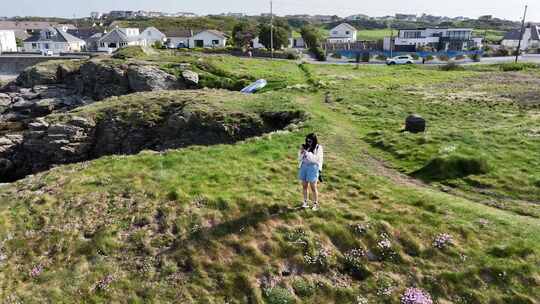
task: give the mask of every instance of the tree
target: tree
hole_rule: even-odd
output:
[[[273,35],[273,43],[274,49],[280,49],[289,44],[289,32],[286,27],[281,26],[277,25],[279,26],[274,26]],[[259,37],[260,43],[264,45],[267,49],[271,49],[271,29],[270,25],[266,24],[259,25]]]
[[[258,36],[259,32],[257,25],[251,22],[244,21],[236,24],[233,28],[232,35],[234,44],[238,47],[247,47],[251,44],[252,40]]]
[[[322,37],[318,29],[313,26],[309,25],[301,28],[301,35],[305,43],[308,48],[321,46],[320,45],[321,41],[322,41]]]

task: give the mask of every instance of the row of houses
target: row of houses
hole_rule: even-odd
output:
[[[482,48],[482,37],[473,37],[473,29],[463,28],[421,28],[417,29],[399,29],[396,37],[388,37],[384,38],[383,45],[383,50],[391,50],[413,52],[419,49],[426,48],[430,48],[439,51],[444,51],[455,50],[460,51],[475,48]],[[330,30],[329,36],[326,42],[332,44],[354,43],[357,42],[358,30],[353,26],[347,23],[343,23]]]
[[[195,33],[192,31],[179,31],[168,33],[164,33],[153,27],[148,27],[141,32],[138,28],[116,28],[108,32],[103,33],[94,31],[74,30],[63,27],[50,27],[43,30],[39,33],[23,41],[23,52],[30,52],[51,53],[72,52],[91,51],[112,52],[120,48],[130,46],[151,46],[158,42],[175,48],[179,47],[196,48],[194,47],[206,48],[210,47],[217,48],[226,46],[227,39],[226,35],[219,31],[213,30],[206,30]]]

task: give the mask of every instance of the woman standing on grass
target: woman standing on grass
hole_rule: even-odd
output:
[[[318,140],[315,134],[312,133],[307,135],[305,140],[305,144],[301,145],[298,158],[299,158],[299,178],[302,183],[303,189],[303,201],[302,208],[309,208],[308,199],[308,187],[311,188],[313,201],[313,206],[312,210],[316,211],[319,209],[318,198],[318,189],[317,189],[319,177],[323,167],[323,147],[318,144]]]

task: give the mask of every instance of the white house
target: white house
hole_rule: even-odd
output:
[[[223,48],[226,46],[227,38],[224,33],[216,30],[206,30],[196,34],[189,39],[189,48]]]
[[[98,40],[98,51],[109,52],[113,52],[118,49],[123,47],[132,46],[145,46],[146,42],[141,36],[138,28],[115,28],[115,29],[104,35]]]
[[[166,35],[166,46],[169,48],[189,48],[189,41],[193,36],[193,31],[191,30],[170,30],[172,31],[167,31],[163,33]]]
[[[343,23],[339,25],[330,30],[330,32],[329,36],[327,40],[329,43],[341,43],[356,42],[357,40],[357,35],[358,31],[356,28],[351,25],[347,23]]]
[[[393,45],[395,51],[414,51],[419,48],[425,47],[428,48],[432,48],[439,51],[450,51],[448,50],[461,51],[466,50],[473,47],[478,48],[482,48],[482,39],[473,37],[472,36],[473,29],[467,28],[420,28],[418,29],[399,29],[397,37],[393,38],[392,44],[391,42],[391,38],[387,37],[384,39],[383,46],[385,50],[389,50],[391,44]]]
[[[0,54],[3,52],[15,52],[17,51],[17,47],[15,35],[14,31],[10,30],[0,30]]]
[[[25,40],[24,41],[24,52],[37,52],[46,53],[51,52],[55,53],[68,52],[79,52],[85,48],[85,41],[78,38],[68,33],[67,32],[67,28],[51,27],[41,31],[38,35],[35,35]]]
[[[523,38],[521,42],[520,49],[523,50],[527,50],[531,48],[540,48],[540,26],[534,25],[529,25],[523,33]],[[521,32],[520,30],[514,30],[506,33],[501,43],[502,46],[513,49],[517,49],[519,43]]]
[[[142,40],[145,40],[147,46],[150,46],[154,44],[158,41],[162,43],[166,42],[166,40],[167,36],[156,28],[154,27],[147,27],[140,35]]]

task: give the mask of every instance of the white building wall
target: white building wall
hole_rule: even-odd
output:
[[[210,32],[205,31],[198,34],[191,38],[190,37],[189,44],[189,48],[196,48],[197,46],[197,41],[203,41],[203,46],[201,47],[208,48],[225,48],[227,39],[223,39],[222,37],[219,37]]]
[[[341,24],[330,30],[330,32],[328,40],[330,42],[356,42],[357,40],[357,35],[358,31],[357,30],[353,30],[347,26],[343,24]]]
[[[526,50],[530,47],[535,47],[529,45],[531,41],[531,30],[530,28],[526,28],[523,35],[523,39],[521,42],[520,49],[522,50]],[[517,49],[519,42],[519,40],[508,40],[504,39],[506,40],[502,40],[501,45],[507,48],[510,48]]]
[[[158,30],[154,28],[150,27],[146,29],[141,33],[141,39],[145,40],[147,45],[149,46],[154,44],[156,41],[165,42],[166,36]]]
[[[16,52],[17,50],[16,40],[14,31],[8,30],[0,30],[0,53],[3,52]]]

